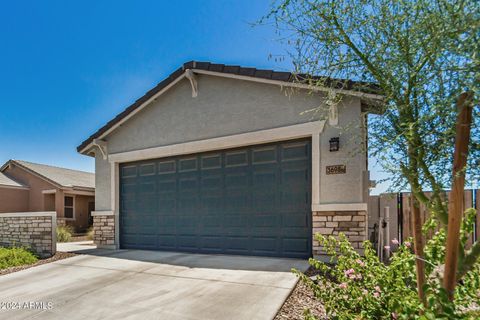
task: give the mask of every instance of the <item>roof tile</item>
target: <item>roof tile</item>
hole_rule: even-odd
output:
[[[13,163],[32,171],[45,178],[63,187],[95,188],[95,174],[93,173],[82,171],[63,168],[48,165],[33,163],[25,161],[17,160],[9,160]]]

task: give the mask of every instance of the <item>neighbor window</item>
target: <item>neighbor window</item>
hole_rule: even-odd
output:
[[[64,199],[64,212],[65,218],[68,218],[73,219],[74,217],[74,198],[71,196],[65,196]]]

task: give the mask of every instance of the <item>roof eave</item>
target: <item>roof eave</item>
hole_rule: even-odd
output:
[[[91,150],[94,146],[93,139],[102,139],[138,112],[176,84],[185,77],[185,70],[190,69],[195,73],[257,82],[266,83],[282,86],[296,87],[298,88],[317,91],[329,91],[333,90],[337,93],[359,97],[364,104],[373,105],[383,102],[384,96],[379,93],[364,92],[351,89],[340,89],[317,86],[299,82],[297,82],[292,73],[286,72],[279,72],[271,70],[264,70],[253,68],[248,68],[237,66],[229,66],[204,62],[191,61],[184,64],[148,92],[94,133],[77,147],[77,152],[86,155],[91,156]],[[371,91],[376,90],[372,84]],[[352,80],[348,82],[354,83]]]

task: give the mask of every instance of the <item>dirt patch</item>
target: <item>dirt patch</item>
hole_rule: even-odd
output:
[[[277,314],[274,320],[304,320],[304,313],[305,309],[309,309],[312,315],[316,316],[319,319],[326,319],[325,311],[321,303],[315,298],[313,293],[311,289],[306,286],[302,281],[299,281],[294,289]],[[307,275],[314,272],[309,270],[310,272],[306,271]]]
[[[40,265],[64,259],[75,256],[76,254],[68,252],[56,252],[56,254],[50,258],[38,260],[36,263],[29,265],[18,266],[0,270],[0,276],[2,275],[11,273],[23,270]]]

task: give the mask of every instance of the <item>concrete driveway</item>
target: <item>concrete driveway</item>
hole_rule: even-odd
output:
[[[115,251],[92,249],[83,251],[84,254],[10,274],[0,276],[0,304],[0,319],[143,319],[272,319],[298,281],[290,271],[292,267],[299,269],[307,269],[307,262],[302,260],[215,255],[190,254],[167,252],[128,250]],[[29,307],[25,308],[25,303],[30,303]]]

